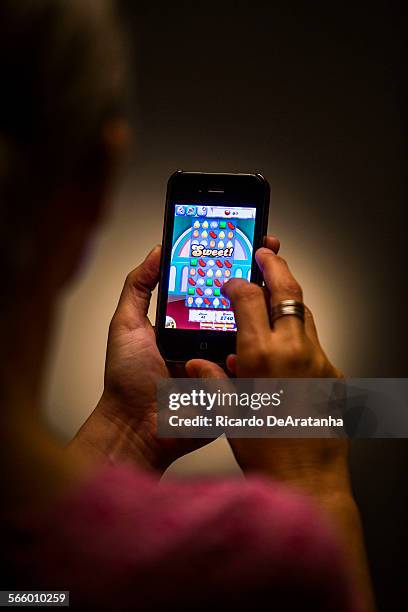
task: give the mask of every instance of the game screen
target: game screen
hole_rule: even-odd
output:
[[[196,330],[223,331],[236,331],[235,319],[228,299],[222,295],[221,290],[223,283],[234,277],[250,280],[251,272],[256,209],[248,207],[213,205],[198,205],[176,204],[169,275],[168,297],[165,328]]]

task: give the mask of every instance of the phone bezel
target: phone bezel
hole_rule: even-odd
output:
[[[156,316],[156,335],[159,348],[166,361],[183,362],[196,357],[206,358],[220,363],[224,362],[228,354],[235,352],[236,332],[199,330],[169,329],[164,327],[166,314],[168,294],[168,278],[170,267],[173,234],[175,205],[185,202],[192,204],[214,204],[253,207],[257,209],[253,241],[254,251],[262,245],[267,229],[270,192],[269,184],[263,176],[258,174],[206,173],[177,171],[169,179],[167,187],[166,202],[162,244],[162,254]],[[262,278],[253,255],[251,270],[251,282],[261,283]],[[223,191],[221,193],[208,192],[210,189]]]

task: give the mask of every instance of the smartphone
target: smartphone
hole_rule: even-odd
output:
[[[255,250],[262,245],[267,231],[270,191],[269,184],[261,174],[240,174],[187,172],[179,170],[168,181],[162,247],[161,274],[157,304],[156,329],[158,346],[166,361],[184,362],[192,358],[200,357],[223,363],[229,354],[235,352],[236,334],[237,329],[234,314],[229,301],[221,292],[222,285],[231,278],[243,278],[260,284],[262,279],[254,257]]]

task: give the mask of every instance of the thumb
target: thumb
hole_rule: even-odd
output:
[[[194,378],[228,378],[228,377],[222,368],[218,365],[210,361],[202,359],[192,359],[185,364],[185,368],[187,373],[189,377]]]
[[[160,265],[161,248],[158,244],[150,252],[139,266],[129,273],[126,279],[113,320],[114,323],[124,325],[130,329],[135,329],[144,326],[150,301],[151,293],[158,281]]]

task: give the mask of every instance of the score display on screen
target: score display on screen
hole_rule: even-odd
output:
[[[222,295],[221,290],[223,284],[231,278],[243,278],[250,281],[251,274],[256,208],[246,207],[214,205],[176,204],[174,210],[174,223],[169,273],[168,296],[165,328],[196,330],[223,331],[236,331],[235,318],[228,299]]]

